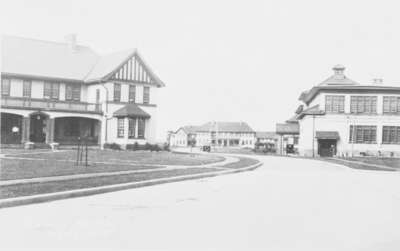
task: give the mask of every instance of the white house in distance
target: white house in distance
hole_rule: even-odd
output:
[[[372,84],[360,84],[348,78],[344,74],[345,67],[337,65],[333,68],[334,74],[320,84],[302,93],[299,99],[302,103],[296,116],[299,123],[299,151],[301,155],[310,156],[330,156],[335,155],[342,156],[365,155],[400,156],[400,87],[386,86],[379,79]]]
[[[197,128],[199,128],[196,126],[185,126],[180,128],[175,132],[171,133],[170,137],[169,138],[169,143],[171,147],[185,147],[189,146],[189,143],[191,139],[196,139]]]
[[[256,132],[245,122],[209,122],[197,128],[196,139],[196,146],[204,146],[208,145],[222,147],[240,147],[244,148],[247,147],[254,148],[256,140],[255,136]]]
[[[155,142],[157,118],[157,90],[164,85],[144,61],[136,49],[131,49],[100,56],[90,48],[76,43],[76,36],[68,35],[65,42],[54,42],[9,36],[2,37],[1,57],[2,61],[1,78],[1,144],[19,144],[29,142],[44,144],[56,143],[63,144],[76,144],[79,138],[84,138],[94,145],[102,145],[106,143],[117,143],[123,146],[137,142],[142,144]]]

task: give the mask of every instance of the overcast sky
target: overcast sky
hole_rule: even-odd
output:
[[[301,92],[321,82],[332,74],[331,68],[336,64],[343,64],[346,68],[345,74],[350,78],[361,83],[370,84],[375,77],[383,78],[386,85],[400,86],[400,4],[396,1],[354,1],[346,0],[324,1],[318,0],[286,1],[282,0],[272,1],[120,1],[116,0],[104,1],[54,1],[50,0],[22,1],[1,1],[0,33],[62,42],[67,33],[77,33],[78,43],[89,46],[101,54],[136,47],[155,72],[167,85],[160,90],[158,133],[162,140],[166,131],[186,124],[201,124],[211,120],[224,121],[246,121],[254,130],[274,130],[276,122],[281,122],[292,116],[298,104],[297,99]]]

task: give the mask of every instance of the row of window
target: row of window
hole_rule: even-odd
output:
[[[50,99],[59,100],[60,87],[59,83],[44,82],[43,95],[44,99]],[[70,101],[80,101],[81,91],[81,86],[74,84],[66,84],[65,89],[65,100]],[[6,79],[2,79],[1,86],[1,92],[2,96],[10,96],[10,79],[4,78]],[[23,80],[23,92],[21,96],[31,98],[32,82],[28,80]],[[121,84],[114,83],[114,95],[113,100],[117,102],[121,102]],[[135,103],[136,91],[136,85],[129,85],[129,103]],[[143,104],[150,104],[150,87],[144,87],[143,94]]]
[[[350,143],[362,143],[371,144],[376,143],[377,135],[377,126],[360,126],[356,125],[358,126],[350,126]],[[400,144],[400,126],[383,126],[382,135],[382,143],[385,144]]]
[[[44,82],[43,89],[43,97],[46,99],[51,99],[58,100],[60,91],[60,83]],[[66,84],[65,87],[66,88],[65,93],[65,100],[70,101],[80,101],[81,89],[80,85],[72,84]],[[23,80],[23,84],[22,95],[24,97],[30,98],[32,90],[32,81],[28,80]],[[1,86],[1,92],[2,96],[10,96],[10,79],[2,79]]]
[[[113,100],[116,102],[120,102],[121,100],[121,84],[115,83],[114,84],[114,91]],[[129,103],[134,103],[137,101],[135,100],[136,94],[136,86],[134,85],[129,85],[129,92],[128,99]],[[150,102],[150,87],[146,87],[146,85],[143,90],[143,103],[145,104],[149,104]]]
[[[145,120],[142,118],[128,118],[128,138],[131,139],[135,138],[139,138],[143,139],[145,135]],[[124,138],[125,132],[125,118],[118,118],[117,125],[117,137],[120,138]],[[136,125],[138,130],[137,131],[137,136],[136,133]]]
[[[377,112],[377,96],[351,96],[350,103],[350,113],[358,113],[373,114]],[[344,108],[345,96],[341,95],[326,95],[325,98],[325,111],[332,113],[344,113]],[[392,96],[383,96],[383,113],[400,113],[400,97]]]

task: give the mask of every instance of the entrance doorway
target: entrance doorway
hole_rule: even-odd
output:
[[[30,140],[31,142],[40,143],[44,143],[46,140],[46,125],[48,117],[45,114],[41,113],[35,113],[30,116]]]
[[[318,142],[318,154],[322,157],[333,157],[336,153],[337,140],[335,139],[319,139]]]

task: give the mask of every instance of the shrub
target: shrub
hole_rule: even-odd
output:
[[[150,146],[150,151],[154,151],[158,152],[162,150],[160,146],[158,144],[154,144]]]
[[[163,148],[164,151],[170,151],[170,145],[168,143],[164,143]]]
[[[135,151],[139,150],[139,145],[136,141],[134,144],[127,144],[126,147],[127,150]]]
[[[106,149],[119,150],[121,150],[121,146],[119,144],[115,143],[106,143],[102,146]]]

